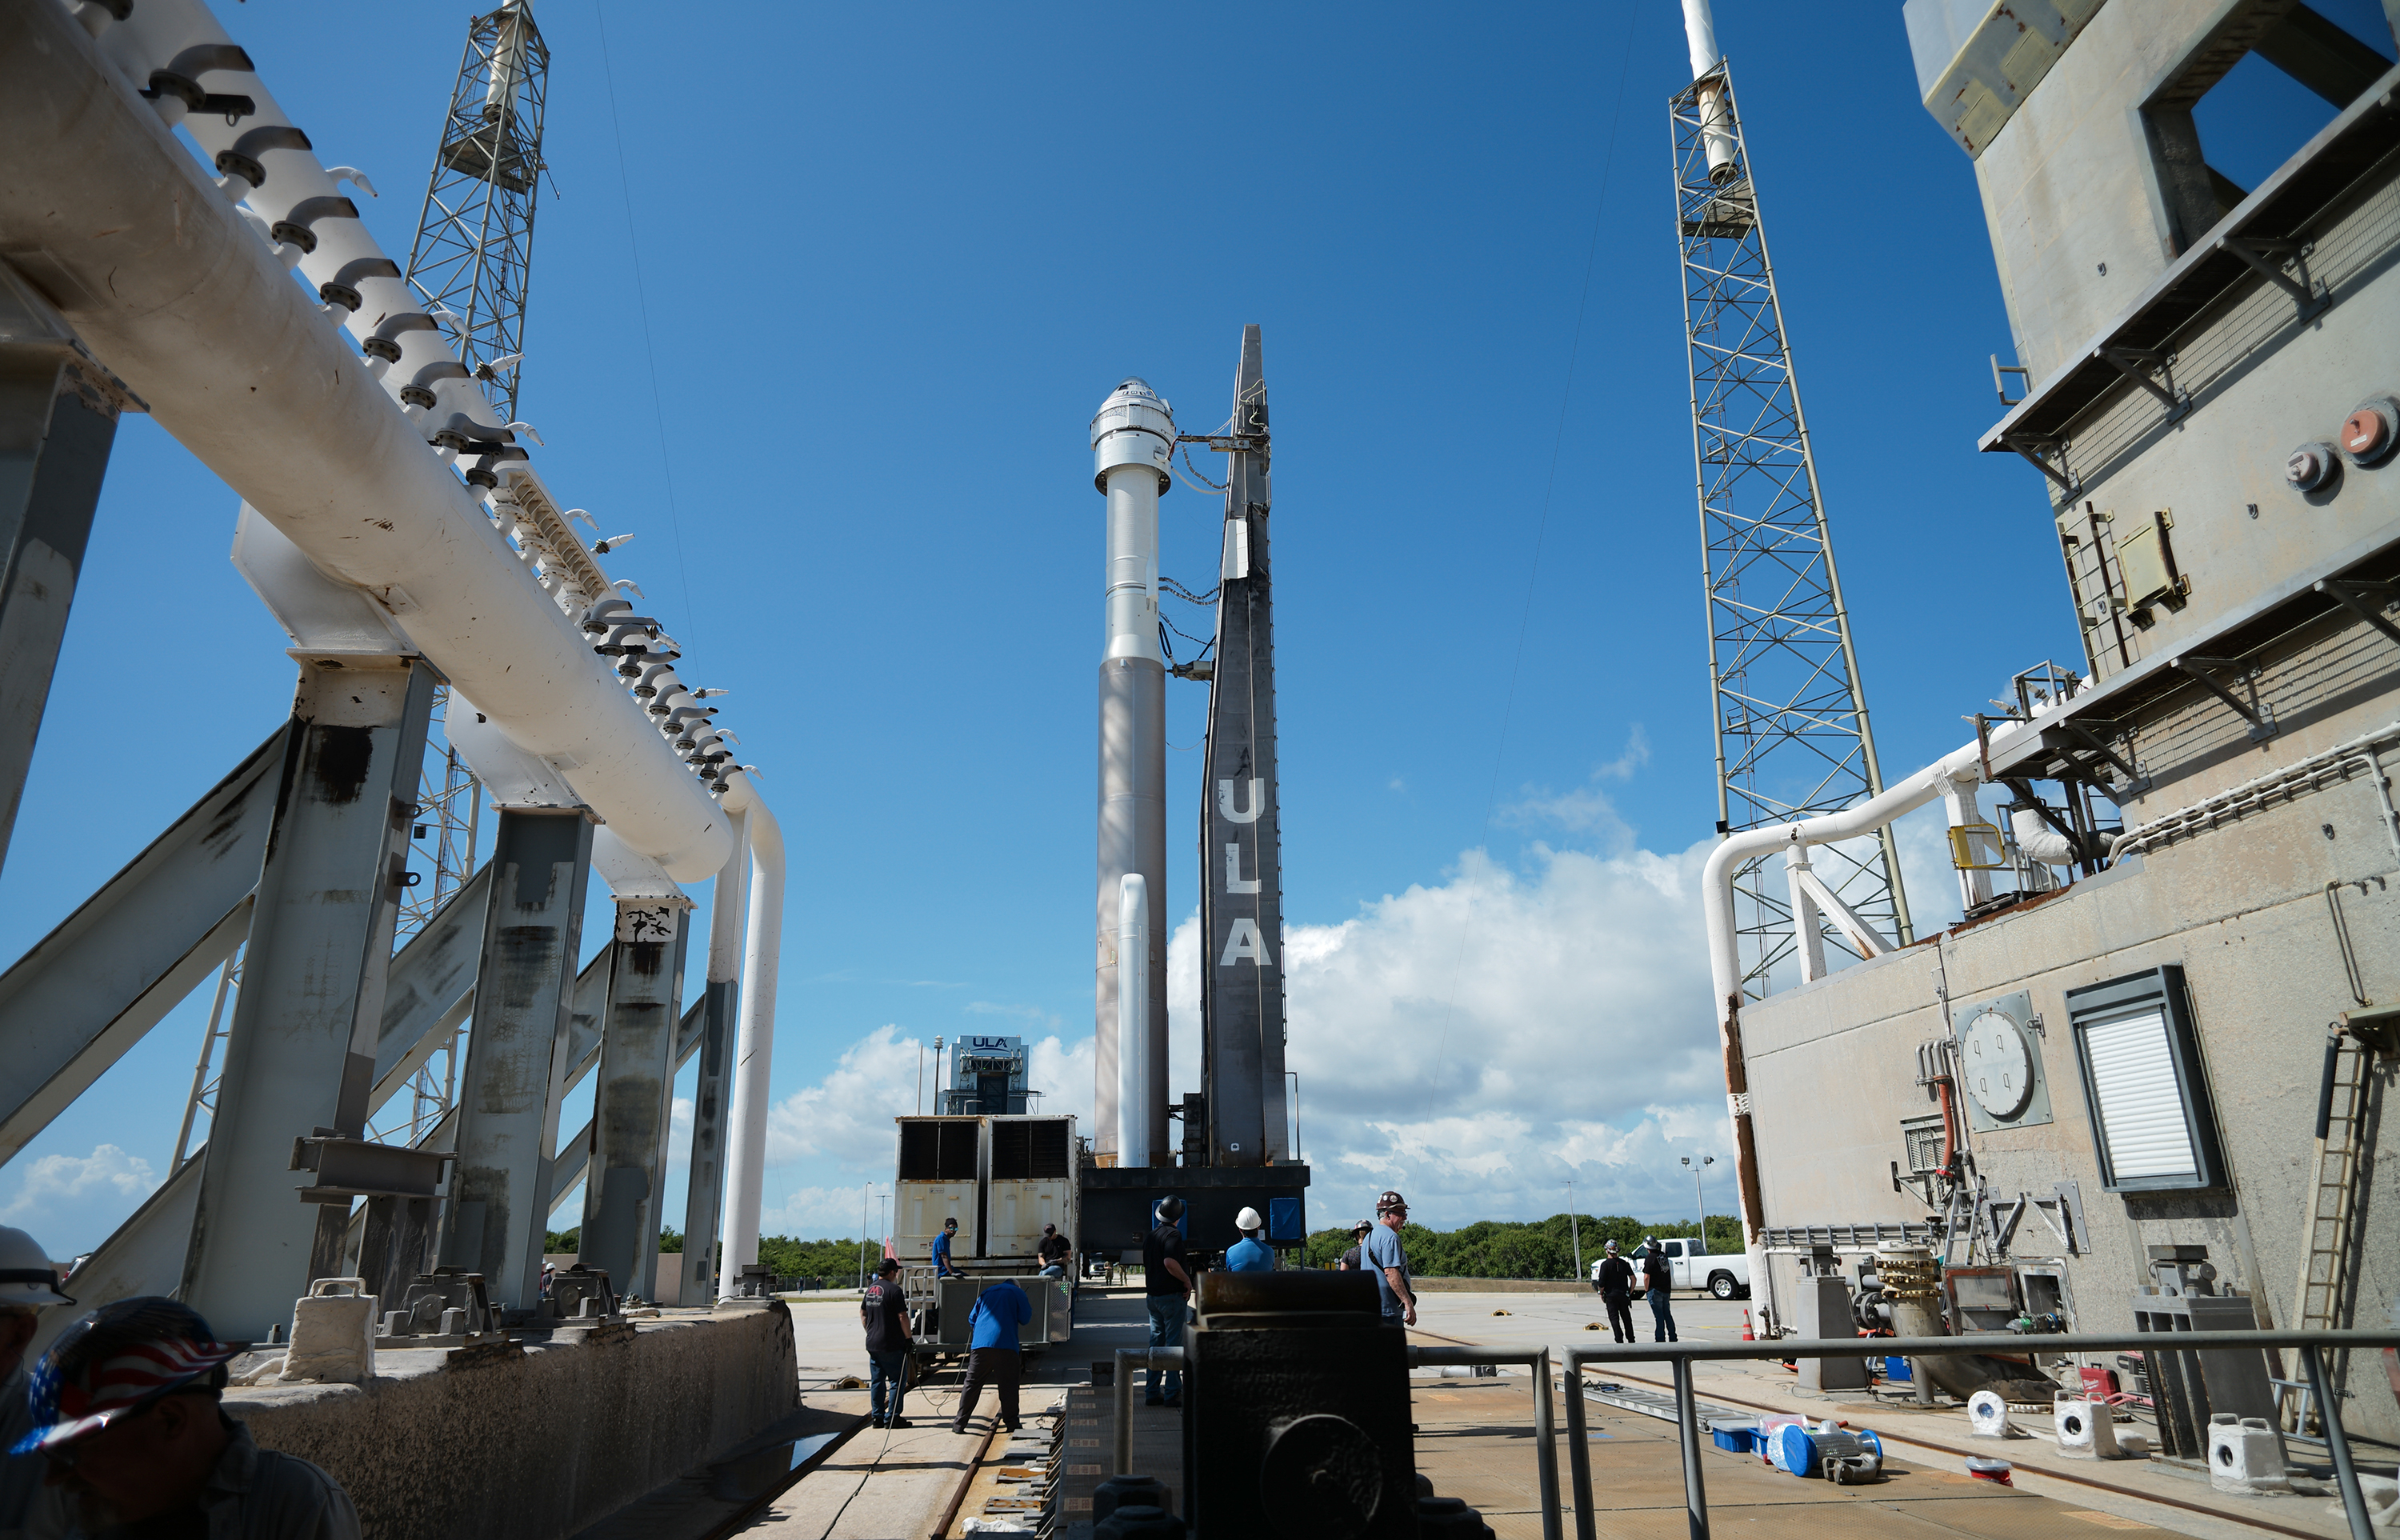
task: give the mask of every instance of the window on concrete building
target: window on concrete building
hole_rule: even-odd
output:
[[[2393,65],[2393,34],[2380,0],[2317,0],[2311,5],[2253,0],[2234,7],[2166,75],[2144,106],[2143,114],[2172,242],[2177,253],[2190,249],[2228,213]]]
[[[2114,1192],[2220,1188],[2228,1185],[2204,1070],[2179,967],[2171,965],[2067,992],[2066,1001],[2104,1188]]]

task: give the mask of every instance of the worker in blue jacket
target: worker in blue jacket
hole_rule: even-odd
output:
[[[952,1431],[963,1435],[985,1383],[995,1386],[999,1419],[1011,1433],[1020,1427],[1019,1398],[1021,1358],[1018,1328],[1031,1319],[1030,1301],[1014,1280],[1002,1278],[987,1285],[979,1293],[970,1316],[970,1348],[965,1381],[961,1391]]]
[[[952,1247],[960,1223],[955,1216],[945,1220],[943,1231],[934,1240],[931,1247],[931,1260],[936,1277],[962,1276],[952,1261]]]
[[[1261,1271],[1275,1271],[1275,1253],[1262,1240],[1263,1220],[1254,1207],[1245,1206],[1236,1217],[1236,1225],[1244,1238],[1227,1250],[1225,1266],[1229,1272]]]

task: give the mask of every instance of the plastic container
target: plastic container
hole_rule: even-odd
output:
[[[1717,1448],[1732,1452],[1747,1454],[1758,1450],[1758,1430],[1755,1424],[1718,1424],[1711,1425],[1711,1436]]]
[[[1914,1383],[1907,1357],[1888,1356],[1884,1359],[1886,1379],[1890,1382],[1901,1383]]]
[[[1782,1428],[1804,1425],[1804,1418],[1787,1414],[1766,1414],[1756,1420],[1754,1435],[1754,1449],[1770,1467],[1782,1468],[1777,1462],[1776,1439]]]

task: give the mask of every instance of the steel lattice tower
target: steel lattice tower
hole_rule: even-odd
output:
[[[1860,677],[1729,72],[1721,60],[1670,104],[1716,742],[1722,834],[1839,811],[1883,789]],[[1889,828],[1872,839],[1818,848],[1816,870],[1860,917],[1904,945],[1914,938]],[[1735,874],[1735,902],[1747,995],[1764,996],[1772,970],[1794,955],[1792,908],[1778,861],[1749,862]],[[1830,927],[1828,941],[1850,950]]]
[[[514,417],[539,177],[549,55],[525,2],[512,1],[473,20],[444,123],[407,269],[408,279],[450,334],[455,348],[511,420]]]

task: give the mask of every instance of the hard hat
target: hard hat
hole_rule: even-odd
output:
[[[1237,1230],[1244,1232],[1256,1232],[1263,1229],[1264,1221],[1254,1207],[1246,1206],[1237,1214],[1235,1221]]]
[[[1381,1194],[1377,1202],[1376,1208],[1378,1215],[1396,1209],[1404,1210],[1408,1207],[1405,1198],[1396,1191],[1386,1191]]]
[[[41,1247],[26,1231],[0,1225],[0,1305],[34,1306],[75,1303],[57,1288],[57,1274]]]
[[[1154,1212],[1164,1221],[1174,1221],[1180,1220],[1184,1212],[1184,1204],[1180,1198],[1171,1195],[1163,1198],[1157,1203]]]
[[[1614,1239],[1610,1239],[1605,1242],[1605,1249],[1610,1252],[1616,1252],[1618,1248],[1618,1243]]]
[[[216,1341],[206,1320],[187,1306],[164,1297],[136,1297],[110,1302],[71,1326],[40,1359],[30,1379],[29,1400],[34,1429],[7,1452],[21,1455],[58,1448],[90,1435],[170,1396],[209,1380],[241,1349]]]

